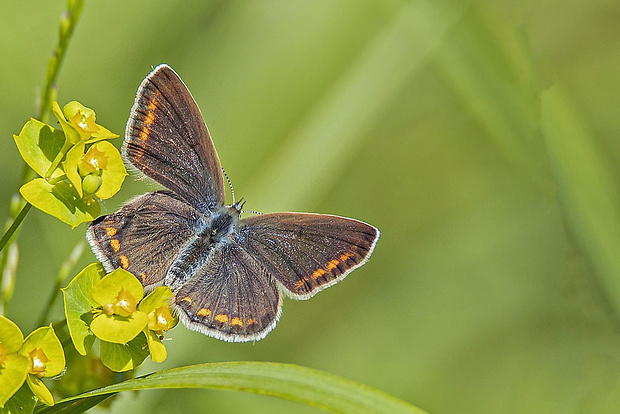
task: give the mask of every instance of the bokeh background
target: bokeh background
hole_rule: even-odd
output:
[[[162,364],[146,363],[138,373],[210,361],[250,360],[287,362],[323,370],[376,387],[434,413],[611,413],[620,411],[619,264],[617,187],[619,183],[620,132],[620,3],[611,0],[473,1],[326,0],[318,1],[87,1],[58,82],[58,101],[78,100],[97,111],[98,122],[121,135],[138,86],[154,65],[167,62],[182,76],[201,108],[223,164],[246,208],[261,211],[312,211],[351,216],[379,226],[382,236],[371,260],[342,283],[305,302],[286,301],[279,325],[264,341],[231,345],[178,327],[171,332],[168,359]],[[1,1],[0,9],[0,216],[7,217],[10,197],[20,185],[22,164],[11,136],[33,115],[65,3],[59,0]],[[86,230],[83,224],[75,230],[34,210],[26,218],[20,238],[20,261],[14,295],[6,314],[30,333],[54,282],[57,269]],[[114,412],[305,412],[316,411],[287,401],[245,393],[204,390],[170,390],[124,395],[115,402]],[[120,193],[104,204],[104,212],[113,212],[127,199],[154,187],[131,176]],[[87,250],[73,274],[95,259]],[[51,319],[63,317],[59,303]]]

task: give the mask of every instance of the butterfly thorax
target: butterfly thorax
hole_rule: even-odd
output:
[[[221,242],[228,238],[232,233],[240,215],[239,211],[233,206],[228,206],[222,208],[211,215],[198,226],[202,227],[197,234],[197,237],[202,240],[203,243],[210,244]]]
[[[191,238],[174,262],[168,271],[165,277],[165,283],[174,292],[193,276],[194,272],[202,266],[208,259],[211,252],[215,249],[225,249],[232,240],[234,230],[236,225],[239,221],[240,212],[233,206],[226,206],[219,209],[209,215],[205,215],[197,221],[195,231],[195,236]]]

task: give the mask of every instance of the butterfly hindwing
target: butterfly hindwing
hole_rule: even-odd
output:
[[[139,89],[128,121],[123,149],[124,157],[142,172],[202,211],[211,210],[224,204],[225,196],[224,180],[219,159],[212,141],[199,109],[191,94],[179,76],[168,65],[159,65],[142,83]]]
[[[279,317],[281,306],[281,296],[278,286],[265,268],[236,243],[219,244],[211,250],[208,257],[197,270],[194,276],[175,291],[175,307],[180,318],[187,327],[222,340],[241,342],[262,339],[275,325]]]
[[[134,274],[146,288],[161,284],[168,269],[195,232],[194,225],[198,217],[195,209],[168,192],[155,192],[145,194],[129,202],[116,213],[101,217],[93,222],[89,227],[87,237],[93,250],[108,272],[120,267]]]
[[[237,238],[241,246],[252,256],[258,259],[291,296],[298,299],[307,299],[319,291],[343,279],[349,272],[363,264],[371,254],[379,237],[378,229],[361,221],[330,215],[303,213],[274,213],[255,216],[241,220]]]

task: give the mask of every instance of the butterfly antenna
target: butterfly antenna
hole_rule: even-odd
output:
[[[231,191],[232,197],[232,203],[233,205],[236,204],[235,201],[235,196],[234,189],[232,185],[231,181],[228,176],[226,172],[222,166],[222,170],[225,177],[229,185]]]

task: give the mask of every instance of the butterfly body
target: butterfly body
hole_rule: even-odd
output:
[[[223,340],[241,342],[261,339],[275,327],[281,312],[282,293],[297,299],[308,299],[321,290],[338,282],[367,261],[379,238],[379,229],[361,221],[337,216],[311,213],[271,213],[242,218],[240,202],[225,206],[224,178],[218,156],[199,109],[189,91],[178,75],[168,65],[160,65],[141,83],[127,126],[123,152],[125,161],[167,189],[148,193],[132,200],[115,213],[101,217],[92,223],[87,233],[88,242],[108,272],[121,267],[133,273],[148,291],[161,284],[168,285],[174,294],[173,306],[182,322],[189,328]]]
[[[204,261],[208,260],[213,250],[218,250],[227,249],[230,244],[235,242],[233,233],[239,222],[240,211],[232,207],[224,207],[210,215],[203,215],[197,220],[194,235],[180,253],[169,269],[164,279],[165,285],[169,286],[174,293],[194,275],[191,273],[201,266]]]

